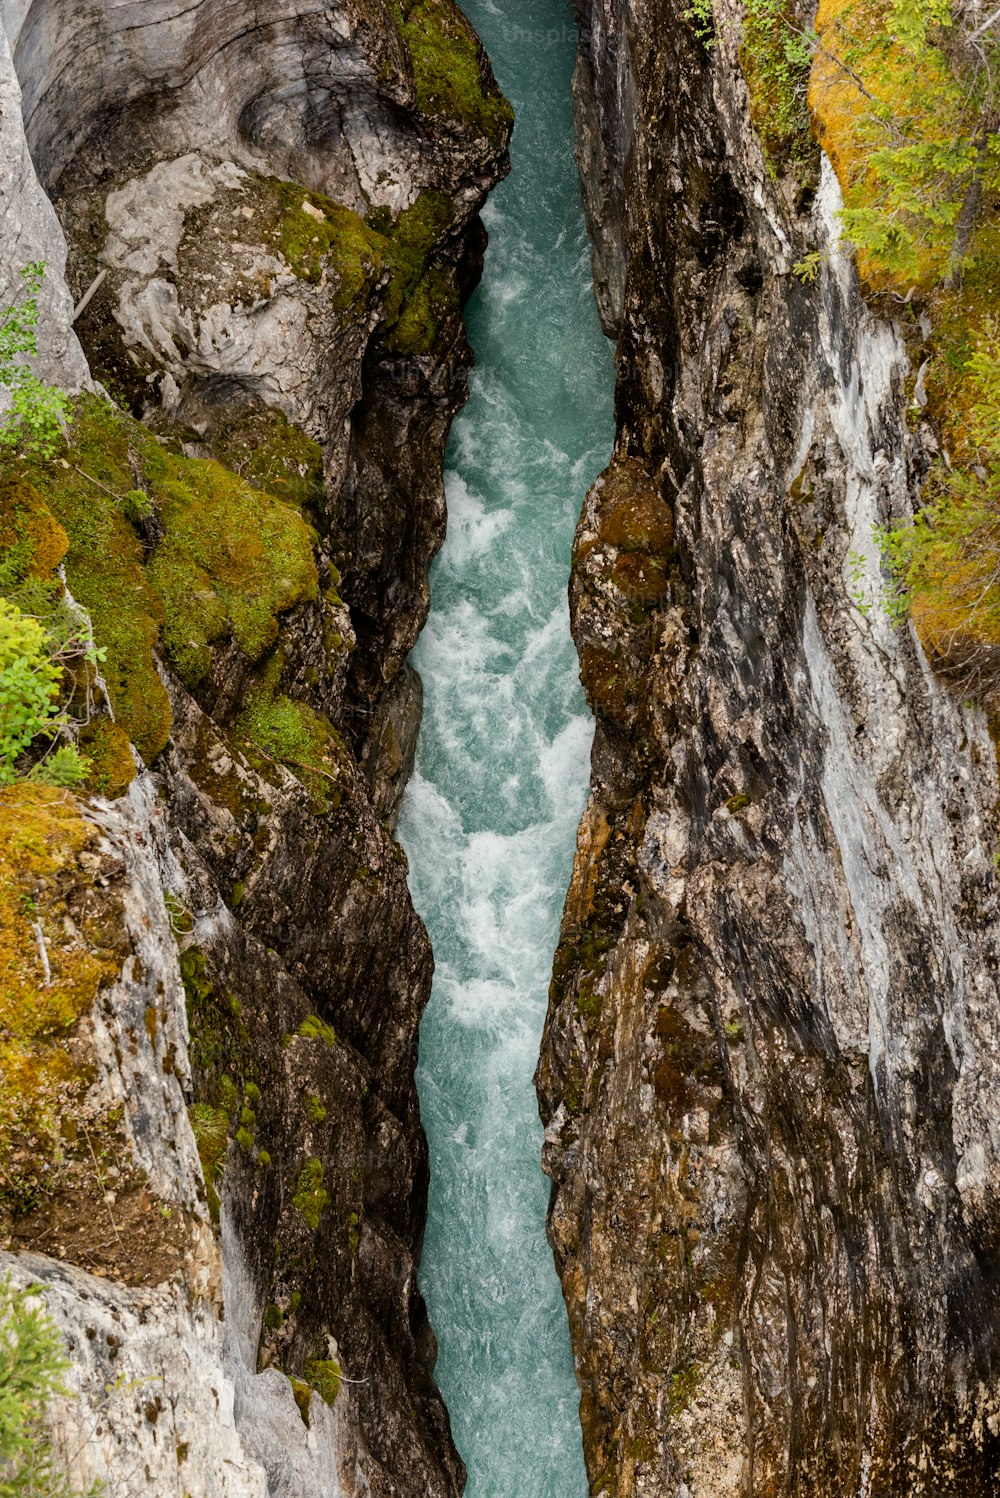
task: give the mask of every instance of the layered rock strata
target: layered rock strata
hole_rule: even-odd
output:
[[[909,625],[892,625],[873,529],[912,512],[932,441],[906,414],[907,357],[898,329],[866,308],[838,234],[836,178],[819,156],[803,175],[773,167],[755,131],[740,57],[741,13],[727,0],[716,5],[710,46],[687,8],[667,0],[598,0],[585,6],[576,89],[580,152],[602,314],[619,347],[616,458],[587,498],[576,539],[571,597],[583,680],[597,717],[591,798],[581,826],[537,1081],[553,1190],[549,1229],[570,1313],[591,1491],[617,1495],[986,1498],[1000,1474],[997,1062],[996,758],[983,713],[950,695],[932,675]]]
[[[1,7],[0,183],[4,210],[3,299],[14,302],[23,265],[45,261],[37,372],[81,394],[65,448],[53,461],[14,455],[2,474],[0,537],[15,586],[43,585],[86,609],[101,656],[84,743],[94,762],[87,796],[12,788],[0,809],[31,831],[7,877],[31,904],[6,912],[26,985],[22,1007],[71,995],[53,1030],[21,1025],[17,1056],[49,1089],[2,1112],[4,1264],[18,1283],[37,1283],[68,1342],[71,1392],[53,1420],[57,1449],[80,1486],[100,1478],[116,1493],[215,1495],[458,1494],[464,1475],[433,1378],[435,1343],[416,1284],[428,1168],[413,1079],[419,1018],[429,992],[432,955],[407,893],[405,857],[389,835],[419,726],[419,684],[403,664],[428,609],[426,570],[444,534],[443,448],[470,361],[459,310],[482,260],[478,207],[505,169],[511,118],[473,31],[449,0],[328,6],[225,3],[79,6],[31,0]]]

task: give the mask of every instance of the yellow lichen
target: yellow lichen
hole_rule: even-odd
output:
[[[37,1185],[42,1165],[59,1156],[61,1136],[88,1081],[88,1062],[75,1038],[77,1023],[90,1010],[102,985],[117,976],[121,960],[117,934],[86,908],[91,879],[80,859],[98,836],[67,792],[23,783],[0,792],[0,1077],[0,1196],[9,1205],[23,1205]],[[108,896],[101,899],[107,914]]]

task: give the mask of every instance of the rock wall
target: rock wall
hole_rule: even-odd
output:
[[[587,498],[576,539],[571,598],[583,680],[598,719],[590,802],[581,826],[537,1081],[553,1192],[549,1227],[571,1320],[592,1492],[662,1497],[986,1498],[998,1479],[998,1254],[996,758],[983,713],[949,695],[932,675],[909,626],[892,626],[872,527],[912,512],[933,439],[906,411],[907,358],[898,330],[866,308],[837,232],[838,187],[826,161],[799,178],[768,163],[753,127],[739,51],[740,10],[728,0],[716,4],[711,46],[674,0],[596,0],[585,6],[576,90],[580,151],[602,313],[618,340],[618,433],[615,460]],[[819,249],[815,279],[793,268]]]
[[[1,1113],[3,1264],[18,1284],[37,1283],[68,1342],[71,1394],[54,1413],[56,1447],[81,1487],[98,1478],[116,1495],[457,1495],[465,1478],[433,1378],[435,1343],[415,1281],[424,1221],[428,1162],[413,1080],[419,1017],[429,994],[432,954],[407,892],[405,857],[389,835],[419,726],[419,682],[402,665],[428,610],[426,570],[444,534],[443,449],[470,362],[460,310],[482,262],[481,202],[506,169],[511,117],[472,29],[449,0],[326,5],[122,4],[21,0],[0,6],[0,187],[4,225],[0,303],[14,302],[23,265],[46,261],[36,370],[81,396],[58,458],[8,454],[0,478],[0,549],[18,587],[38,584],[86,609],[103,659],[91,690],[91,784],[79,799],[17,786],[0,793],[0,813],[38,829],[4,873],[30,904],[4,906],[4,934],[19,955],[24,1011],[74,995],[53,1033],[25,1024],[17,1061],[47,1084]]]

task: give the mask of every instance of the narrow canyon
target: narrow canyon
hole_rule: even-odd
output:
[[[973,0],[471,0],[464,14],[452,0],[0,0],[0,1489],[44,1498],[586,1498],[993,1498],[1000,1482],[1000,787],[1000,409],[1000,18]]]

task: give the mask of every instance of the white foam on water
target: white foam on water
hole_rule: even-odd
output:
[[[425,721],[400,824],[415,904],[429,926],[436,959],[435,988],[421,1027],[419,1086],[433,1169],[421,1279],[440,1349],[437,1373],[469,1475],[467,1498],[584,1498],[586,1488],[566,1316],[544,1228],[549,1187],[540,1170],[541,1133],[532,1085],[562,904],[572,865],[576,823],[585,802],[592,726],[580,689],[566,598],[572,537],[585,489],[610,457],[613,440],[613,355],[600,333],[589,282],[589,255],[573,161],[569,83],[574,51],[562,0],[509,0],[502,14],[490,0],[471,0],[466,8],[520,117],[512,147],[513,171],[483,212],[491,237],[483,286],[469,304],[470,337],[477,354],[468,405],[454,424],[448,458],[449,535],[432,573],[432,612],[413,657],[425,684]]]
[[[500,536],[511,524],[513,517],[509,511],[488,511],[484,501],[472,491],[460,473],[449,471],[445,475],[450,545],[449,565],[459,569],[474,557],[492,549]]]

